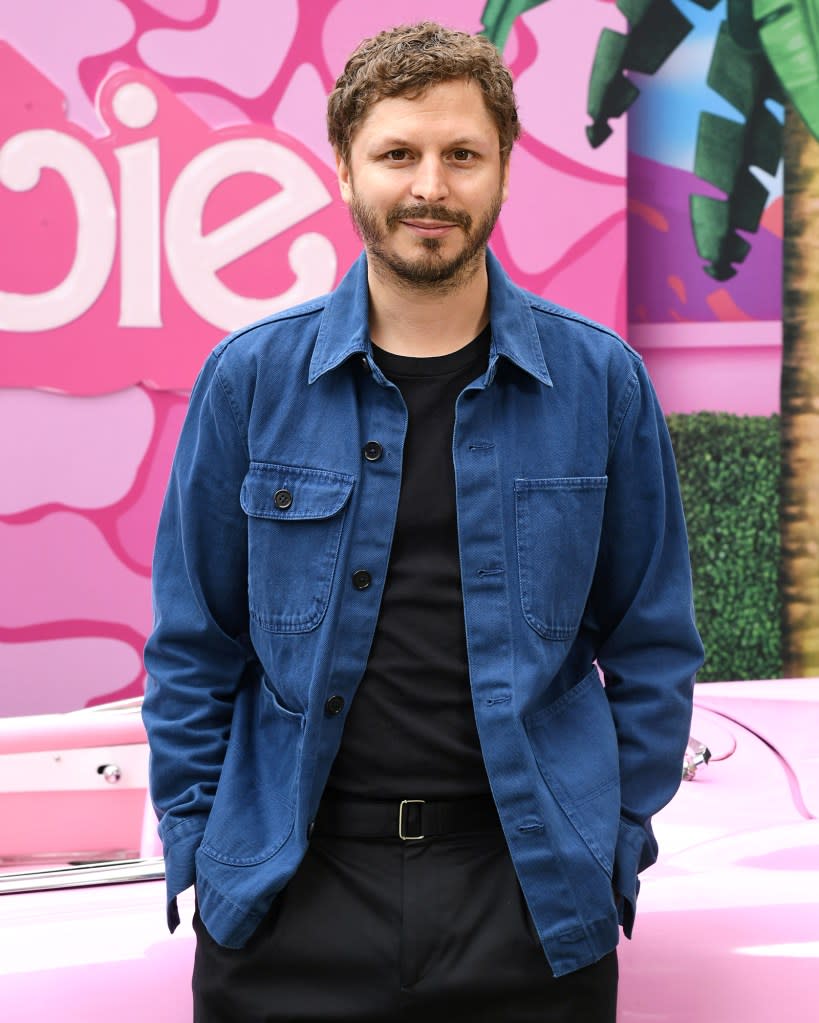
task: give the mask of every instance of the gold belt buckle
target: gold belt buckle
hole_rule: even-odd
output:
[[[426,836],[422,834],[410,835],[405,832],[404,817],[405,807],[413,804],[418,805],[422,805],[427,801],[420,799],[405,799],[400,802],[399,809],[398,832],[399,838],[404,841],[413,841],[422,839]]]

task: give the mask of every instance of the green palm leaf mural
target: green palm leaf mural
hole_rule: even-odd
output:
[[[756,232],[768,193],[749,168],[755,165],[773,175],[781,157],[782,128],[766,106],[767,100],[790,101],[814,136],[819,138],[819,11],[814,0],[728,0],[728,19],[721,26],[709,70],[708,84],[743,114],[744,124],[704,113],[700,117],[694,172],[726,193],[726,200],[692,195],[690,206],[691,221],[698,254],[709,263],[703,269],[717,280],[730,279],[750,249],[750,244],[735,231]]]
[[[724,21],[720,27],[708,74],[708,85],[742,114],[742,122],[705,112],[700,115],[694,173],[726,194],[726,199],[693,195],[690,201],[690,215],[697,251],[708,263],[704,270],[719,281],[735,276],[734,264],[742,262],[750,249],[749,242],[736,233],[737,229],[755,233],[768,198],[768,191],[750,169],[756,165],[771,175],[776,172],[782,154],[782,126],[766,105],[769,100],[783,101],[783,95],[765,54],[737,45],[730,21]]]
[[[754,22],[764,51],[791,102],[815,138],[819,138],[819,7],[814,0],[745,0],[746,7],[751,4]]]
[[[654,75],[692,29],[691,23],[670,0],[617,0],[617,7],[630,23],[627,35],[604,28],[599,41],[590,78],[588,98],[588,111],[593,123],[586,128],[588,140],[595,149],[612,133],[608,121],[623,114],[637,98],[639,90],[625,75],[626,70]],[[713,9],[720,0],[693,0],[697,5],[706,9]]]
[[[761,49],[761,43],[752,5],[752,0],[726,0],[727,16],[732,35],[737,44],[746,50],[753,51]]]
[[[547,0],[488,0],[481,17],[481,22],[484,27],[483,34],[492,41],[498,50],[502,52],[515,18],[526,11],[549,1]]]
[[[757,167],[773,175],[782,155],[782,126],[769,108],[769,101],[791,102],[815,138],[819,138],[819,6],[815,0],[727,0],[727,18],[721,26],[708,73],[708,85],[737,109],[742,121],[703,113],[700,118],[694,172],[723,192],[726,197],[692,196],[689,209],[697,251],[706,262],[705,271],[717,280],[729,280],[750,250],[750,242],[736,232],[755,233],[769,194],[751,168]],[[656,73],[687,35],[692,26],[671,0],[617,0],[617,6],[630,24],[626,35],[605,29],[601,34],[589,82],[588,112],[593,121],[586,129],[591,146],[597,147],[612,133],[608,121],[623,114],[640,94],[625,72]],[[721,0],[692,0],[703,9],[713,10]]]

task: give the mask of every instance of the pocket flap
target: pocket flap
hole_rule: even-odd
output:
[[[354,476],[329,470],[281,465],[273,463],[251,462],[249,470],[243,482],[240,494],[241,506],[247,515],[261,518],[296,521],[328,518],[340,512],[348,500],[355,481]]]

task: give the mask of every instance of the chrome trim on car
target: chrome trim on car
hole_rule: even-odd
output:
[[[142,859],[73,865],[54,868],[14,872],[0,875],[0,895],[6,894],[129,883],[164,879],[165,873],[164,862],[161,856]]]
[[[698,768],[702,766],[707,765],[712,758],[711,752],[707,746],[703,743],[691,736],[687,745],[684,760],[682,772],[682,779],[685,781],[692,781],[696,776]]]

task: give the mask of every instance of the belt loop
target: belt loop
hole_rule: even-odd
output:
[[[406,807],[410,805],[424,805],[426,801],[421,799],[406,799],[401,801],[399,805],[398,824],[398,835],[401,840],[406,841],[414,841],[423,839],[425,837],[423,833],[417,834],[407,834],[405,826],[404,813]]]

